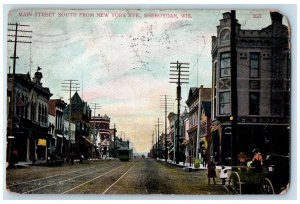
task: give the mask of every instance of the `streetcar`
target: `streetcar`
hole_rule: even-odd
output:
[[[118,151],[118,157],[120,161],[129,161],[132,157],[132,149],[121,147]]]

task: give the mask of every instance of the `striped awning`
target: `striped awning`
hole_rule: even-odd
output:
[[[182,144],[184,145],[188,145],[190,141],[189,139],[184,139]]]
[[[169,154],[174,151],[174,147],[172,147],[168,152]]]

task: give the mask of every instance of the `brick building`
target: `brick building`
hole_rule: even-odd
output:
[[[231,45],[230,41],[231,37],[231,12],[223,13],[223,17],[217,27],[217,36],[212,36],[212,95],[212,145],[211,152],[214,156],[215,161],[221,163],[225,163],[232,159],[239,152],[244,152],[251,157],[253,148],[260,148],[263,154],[274,152],[278,154],[288,154],[290,150],[290,57],[289,31],[288,27],[282,24],[282,20],[283,16],[277,12],[270,12],[272,24],[268,27],[257,30],[243,30],[236,19],[236,36],[237,88],[237,134],[236,138],[232,138],[231,131],[231,122],[230,117],[232,113],[231,104],[231,56]],[[239,145],[234,146],[235,152],[231,148],[234,143]]]
[[[71,122],[74,122],[76,127],[75,134],[75,144],[71,144],[71,143],[68,144],[70,151],[74,151],[74,152],[79,154],[83,154],[85,158],[89,158],[90,157],[92,153],[92,149],[94,145],[92,141],[91,142],[92,136],[91,129],[89,123],[91,119],[91,110],[87,103],[80,98],[79,93],[75,92],[71,99]],[[69,103],[64,110],[64,118],[67,120],[69,117],[69,111],[70,105]]]
[[[97,148],[100,150],[107,152],[107,151],[110,147],[110,142],[114,140],[110,137],[112,137],[115,135],[111,135],[110,123],[110,119],[106,114],[103,116],[102,117],[99,113],[98,116],[93,116],[90,122],[91,127],[93,127],[95,132],[95,135],[97,135],[97,138],[94,138],[94,144],[99,147]],[[97,151],[97,149],[94,150]]]
[[[50,125],[49,123],[49,128],[52,134],[53,134],[53,138],[50,145],[51,145],[51,150],[55,150],[56,154],[61,155],[65,154],[68,138],[64,138],[64,124],[63,111],[66,105],[67,105],[63,100],[59,99],[52,99],[48,101],[49,112],[49,116],[54,116],[54,121],[53,118]]]
[[[18,160],[21,161],[30,160],[34,161],[38,159],[47,159],[47,149],[53,137],[48,132],[49,127],[48,122],[48,102],[52,94],[48,88],[42,86],[41,80],[43,76],[39,69],[35,72],[34,78],[31,80],[29,73],[25,74],[8,74],[7,77],[7,109],[8,113],[7,139],[8,139],[7,156],[9,157],[11,153],[10,151],[15,150],[18,154]],[[11,84],[13,80],[15,84]]]

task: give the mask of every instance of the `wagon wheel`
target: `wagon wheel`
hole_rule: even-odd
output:
[[[242,194],[241,189],[241,183],[239,174],[237,172],[233,171],[230,176],[229,179],[229,187],[237,194]]]
[[[261,189],[261,194],[275,194],[274,188],[272,183],[268,178],[264,178],[261,183],[261,187],[260,191]]]

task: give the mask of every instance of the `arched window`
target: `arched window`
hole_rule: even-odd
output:
[[[26,109],[24,101],[24,96],[23,93],[21,99],[22,101],[21,114],[22,119],[24,117],[25,107]]]
[[[32,101],[31,104],[31,119],[32,121],[36,121],[36,107],[34,106],[36,106],[35,102]]]
[[[20,108],[18,105],[20,103],[18,103],[21,98],[20,97],[20,93],[17,93],[16,102],[15,101],[16,107],[16,115],[19,116],[20,116],[20,111],[21,113]]]
[[[25,106],[24,105],[25,110],[24,113],[24,117],[27,119],[29,119],[29,114],[28,116],[29,107],[28,98],[26,95],[24,99],[26,100],[24,100]]]
[[[45,109],[45,124],[49,123],[48,122],[48,106],[46,104]]]
[[[41,122],[41,104],[39,102],[38,109],[38,122]]]
[[[42,106],[42,110],[41,121],[43,125],[45,123],[45,119],[44,121],[45,117],[44,119],[45,113],[45,109],[43,103]]]
[[[230,41],[230,36],[231,38],[230,34],[230,30],[228,29],[226,29],[222,31],[220,35],[220,38],[221,44],[229,43]]]

